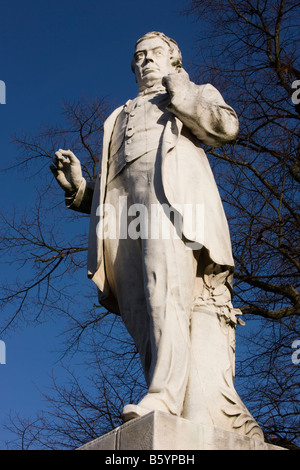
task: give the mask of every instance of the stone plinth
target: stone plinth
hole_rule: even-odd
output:
[[[284,450],[286,449],[266,443],[262,441],[256,440],[212,426],[199,424],[158,411],[153,411],[143,417],[132,420],[110,432],[82,446],[77,450]]]

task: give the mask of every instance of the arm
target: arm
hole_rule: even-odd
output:
[[[95,183],[94,181],[88,182],[83,178],[81,183],[78,189],[74,194],[70,194],[66,193],[65,196],[65,201],[66,207],[79,212],[90,214],[93,195]]]
[[[171,100],[170,104],[167,109],[180,119],[185,126],[188,127],[193,134],[206,145],[210,145],[216,147],[220,146],[235,139],[239,130],[238,119],[234,110],[229,106],[225,102],[218,90],[210,84],[202,85],[197,85],[190,81],[187,73],[183,69],[178,73],[171,74],[164,78],[164,84],[170,96]]]
[[[90,213],[94,186],[94,182],[86,182],[82,175],[81,166],[80,162],[74,154],[69,150],[63,150],[61,149],[55,153],[56,157],[54,164],[50,166],[50,168],[58,183],[65,192],[65,201],[67,207],[79,212]]]

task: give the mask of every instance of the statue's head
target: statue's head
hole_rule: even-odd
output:
[[[161,84],[161,79],[165,76],[180,70],[182,66],[182,55],[176,42],[162,33],[154,31],[146,34],[137,41],[135,47],[135,52],[132,60],[131,67],[136,77],[136,81],[143,89],[157,84]]]

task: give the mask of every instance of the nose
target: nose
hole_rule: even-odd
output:
[[[153,57],[153,55],[150,50],[149,53],[148,51],[145,59],[146,63],[153,62],[154,62]]]

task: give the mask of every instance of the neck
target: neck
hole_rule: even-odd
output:
[[[141,92],[148,93],[160,91],[166,91],[165,87],[162,85],[161,81],[150,85],[143,85],[139,87],[139,93],[143,93]]]

